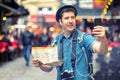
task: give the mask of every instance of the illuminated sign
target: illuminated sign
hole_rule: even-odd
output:
[[[62,0],[62,3],[68,5],[73,5],[77,3],[77,1],[75,0]]]
[[[95,8],[104,8],[104,7],[106,4],[107,0],[93,0],[94,9]]]
[[[89,9],[87,8],[92,9],[93,7],[93,0],[79,0],[79,7],[82,8],[86,8]]]

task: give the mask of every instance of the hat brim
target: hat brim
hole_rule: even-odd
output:
[[[75,10],[75,17],[77,15],[77,11],[75,7],[71,5],[66,5],[61,7],[60,7],[56,13],[56,21],[59,22],[60,16],[61,11],[66,8],[71,8]]]

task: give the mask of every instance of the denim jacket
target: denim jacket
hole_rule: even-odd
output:
[[[80,41],[81,36],[80,38],[80,36],[84,33],[82,32],[78,30],[77,29],[78,35],[76,47],[76,55],[75,53],[76,57],[75,65],[74,69],[71,64],[71,54],[73,53],[72,50],[72,38],[73,38],[72,34],[68,37],[70,38],[65,38],[63,35],[63,33],[59,35],[53,40],[51,45],[52,45],[56,44],[58,47],[58,58],[60,54],[60,41],[62,37],[63,39],[63,51],[64,55],[63,53],[64,58],[63,59],[63,64],[62,69],[61,71],[59,66],[56,67],[57,71],[57,80],[61,80],[60,72],[61,73],[65,71],[66,70],[75,72],[74,73],[74,79],[65,79],[68,80],[89,80],[89,72],[90,74],[89,68],[88,66],[90,65],[86,64],[86,59],[84,53],[84,52],[81,46],[84,46],[86,54],[88,59],[88,63],[91,63],[92,59],[92,52],[93,54],[92,46],[96,40],[94,37],[89,34],[84,34],[83,37],[82,41]]]

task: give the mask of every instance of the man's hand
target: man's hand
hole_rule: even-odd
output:
[[[100,26],[95,26],[92,32],[92,33],[94,36],[95,37],[98,39],[98,42],[94,43],[94,45],[92,47],[93,51],[97,53],[99,53],[106,54],[108,51],[108,43],[106,37],[106,32],[104,27]]]
[[[32,64],[36,67],[40,67],[40,63],[37,59],[33,59],[32,62]]]
[[[93,30],[92,31],[92,35],[93,33],[94,37],[96,37],[100,40],[105,40],[106,39],[106,35],[105,28],[102,26],[95,26]]]
[[[44,71],[48,72],[52,70],[54,68],[52,66],[45,64],[41,63],[39,60],[35,59],[34,60],[33,58],[32,63],[35,67],[39,67]]]

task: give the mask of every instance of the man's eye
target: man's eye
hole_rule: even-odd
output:
[[[75,19],[75,17],[70,17],[73,19]]]
[[[68,19],[68,17],[63,18],[66,19]]]

